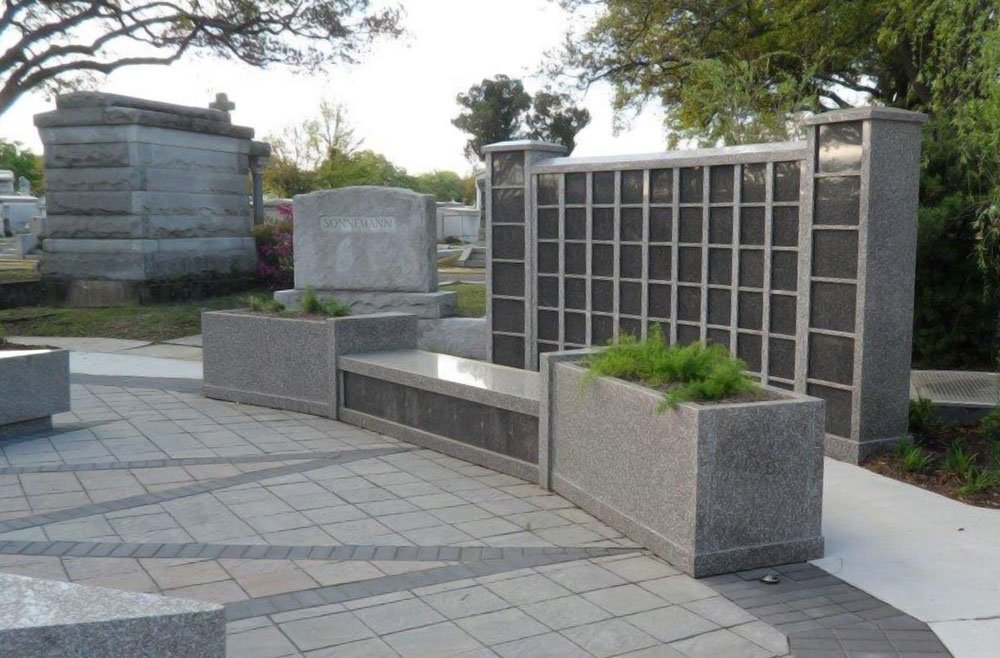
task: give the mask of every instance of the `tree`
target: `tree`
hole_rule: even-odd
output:
[[[990,340],[982,340],[984,325],[996,324],[1000,301],[1000,151],[1000,8],[995,0],[750,0],[742,2],[607,0],[559,0],[568,10],[603,8],[581,34],[570,34],[550,73],[577,76],[582,87],[601,81],[613,86],[615,110],[634,111],[653,101],[663,107],[673,143],[688,137],[710,146],[785,138],[797,133],[797,120],[808,112],[873,103],[926,112],[932,117],[925,131],[918,260],[915,359],[926,365],[947,360],[953,365],[987,365],[982,354],[990,352]],[[938,332],[933,324],[941,318],[969,318],[962,337],[951,331]],[[964,355],[947,353],[962,340]],[[973,296],[952,294],[972,287]],[[936,334],[941,340],[922,342],[924,337]]]
[[[415,191],[427,194],[433,194],[437,200],[442,202],[455,201],[462,201],[464,197],[463,179],[457,173],[450,171],[436,171],[413,176],[409,187]]]
[[[279,135],[272,135],[265,139],[271,144],[272,153],[264,173],[264,186],[269,193],[281,197],[289,197],[314,190],[317,186],[316,171],[329,157],[332,152],[351,155],[364,141],[356,137],[355,130],[350,124],[346,109],[343,105],[324,100],[320,104],[318,115],[301,123],[286,126]]]
[[[539,92],[534,98],[524,90],[523,81],[503,75],[498,75],[471,87],[467,93],[457,95],[457,102],[465,110],[451,122],[461,130],[472,135],[465,148],[465,154],[471,160],[483,160],[482,147],[488,144],[526,137],[561,143],[571,152],[575,146],[575,135],[590,122],[589,110],[572,106],[570,95],[548,91]]]
[[[8,169],[14,173],[15,183],[22,175],[30,181],[32,193],[36,195],[42,194],[44,190],[43,179],[43,167],[42,158],[24,147],[18,142],[11,142],[0,140],[0,169]]]
[[[370,150],[366,150],[350,154],[333,150],[316,172],[317,189],[323,189],[362,185],[405,187],[410,180],[404,169],[396,166],[383,155]]]
[[[465,146],[465,154],[470,159],[482,159],[482,147],[488,144],[510,140],[518,136],[521,130],[525,114],[531,106],[531,97],[524,89],[522,81],[503,75],[496,75],[493,80],[485,79],[480,83],[471,87],[468,92],[457,96],[457,103],[466,110],[451,122],[461,130],[472,135]]]
[[[588,109],[572,106],[571,99],[567,94],[560,94],[546,91],[536,93],[533,103],[535,109],[526,119],[528,134],[532,139],[548,141],[563,144],[570,154],[575,149],[575,135],[590,123],[591,117]]]
[[[375,37],[400,35],[398,8],[372,8],[368,0],[6,0],[0,15],[0,30],[8,47],[0,53],[0,116],[24,93],[36,89],[55,91],[75,88],[88,82],[92,76],[135,65],[168,65],[189,53],[200,52],[227,59],[236,59],[260,68],[279,63],[311,71],[330,61],[353,61],[362,48]]]

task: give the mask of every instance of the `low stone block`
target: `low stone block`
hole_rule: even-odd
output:
[[[70,390],[69,351],[56,349],[30,349],[26,350],[0,350],[0,431],[6,426],[31,422],[35,431],[51,428],[51,415],[70,411]]]
[[[204,381],[203,392],[207,397],[337,418],[337,384],[335,372],[338,355],[362,352],[413,348],[416,341],[416,318],[410,315],[386,314],[340,318],[284,317],[244,311],[207,312],[202,314]]]
[[[685,403],[662,414],[655,412],[663,394],[643,386],[606,377],[583,386],[584,369],[571,361],[561,361],[542,354],[542,375],[548,378],[547,415],[543,412],[542,440],[551,488],[659,555],[684,572],[697,577],[813,559],[822,555],[821,521],[824,423],[823,401],[777,389],[767,388],[777,399],[759,402],[700,404]]]
[[[67,656],[99,656],[103,658],[142,656],[149,658],[226,658],[225,615],[222,605],[50,581],[0,573],[0,651],[3,655],[39,658],[63,658]]]
[[[422,319],[419,323],[418,349],[472,359],[488,360],[487,338],[488,332],[485,318],[444,317],[439,319]]]

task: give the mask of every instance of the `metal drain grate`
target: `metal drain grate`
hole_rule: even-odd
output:
[[[922,397],[931,399],[934,403],[981,407],[1000,407],[1000,374],[983,372],[915,370],[911,374],[911,397]]]

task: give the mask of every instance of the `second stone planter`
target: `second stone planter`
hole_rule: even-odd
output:
[[[768,389],[775,399],[757,402],[701,404],[685,403],[663,413],[655,411],[663,396],[659,391],[617,379],[601,378],[584,386],[585,369],[574,362],[584,354],[542,355],[541,482],[689,574],[698,577],[812,559],[822,556],[821,518],[824,421],[824,401],[777,389]]]

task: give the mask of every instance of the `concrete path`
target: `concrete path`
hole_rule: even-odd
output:
[[[823,532],[826,539],[826,557],[814,564],[927,623],[939,634],[956,658],[997,658],[1000,654],[1000,511],[973,507],[856,467],[826,459]]]

